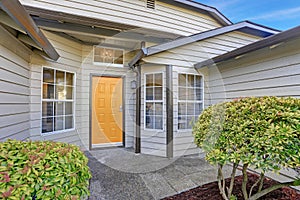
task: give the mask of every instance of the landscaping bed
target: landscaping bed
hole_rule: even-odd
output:
[[[196,188],[192,189],[170,197],[164,198],[164,200],[223,200],[218,187],[217,182],[212,182]],[[296,190],[289,187],[283,187],[272,192],[268,194],[261,198],[261,200],[300,200],[300,192]],[[243,177],[238,175],[235,179],[235,184],[234,188],[233,193],[237,198],[239,200],[243,200],[243,195],[241,190],[241,186]],[[251,186],[260,177],[257,175],[248,173],[248,181],[247,188],[249,192]],[[265,178],[264,183],[264,188],[267,188],[273,185],[279,183],[271,179]],[[226,184],[229,184],[230,179],[226,179]],[[257,187],[254,191],[254,194],[257,190]]]

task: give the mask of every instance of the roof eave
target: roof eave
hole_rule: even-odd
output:
[[[35,41],[52,60],[58,60],[59,56],[59,55],[55,49],[51,44],[46,37],[40,30],[36,25],[32,18],[29,15],[21,3],[17,0],[0,0],[0,6],[20,27],[25,30],[28,35]]]
[[[225,61],[229,60],[248,53],[264,48],[269,46],[270,47],[277,44],[284,42],[287,40],[297,37],[300,37],[300,26],[288,30],[271,36],[261,40],[242,47],[234,50],[230,52],[223,54],[196,64],[193,66],[197,69],[198,69]]]

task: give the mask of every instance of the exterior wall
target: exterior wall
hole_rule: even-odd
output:
[[[166,112],[166,67],[161,65],[162,66],[156,65],[143,65],[141,71],[141,81],[142,85],[141,92],[141,153],[155,155],[165,157],[167,156],[166,147],[167,147],[166,124],[166,117],[167,119]],[[163,73],[163,130],[149,130],[145,129],[145,74],[148,73]]]
[[[247,34],[236,31],[232,32],[210,38],[201,41],[186,45],[147,57],[143,58],[144,62],[166,64],[178,66],[182,66],[193,67],[193,65],[197,63],[231,51],[235,49],[246,45],[252,43],[261,39],[261,38]]]
[[[81,59],[82,46],[77,43],[50,32],[44,32],[50,42],[55,48],[61,57],[56,62],[45,59],[37,55],[33,55],[31,62],[31,69],[30,86],[31,90],[30,99],[31,104],[30,107],[30,121],[31,119],[30,128],[31,140],[50,140],[66,142],[76,144],[82,146],[83,144],[81,138],[80,131],[81,125],[80,120],[81,113],[80,106],[81,102],[80,95],[80,89]],[[76,78],[75,99],[75,131],[70,131],[62,132],[55,134],[41,135],[41,118],[42,84],[42,73],[43,67],[48,67],[60,70],[64,70],[69,71],[75,73]]]
[[[22,5],[30,6],[68,13],[76,15],[80,15],[113,22],[136,26],[143,28],[172,33],[186,36],[216,28],[221,26],[216,20],[209,16],[193,11],[169,5],[159,1],[156,1],[156,10],[147,9],[145,0],[116,0],[112,1],[108,0],[88,0],[84,1],[76,0],[65,1],[57,0],[21,0]]]
[[[80,112],[80,116],[78,116],[78,123],[80,123],[78,130],[82,135],[82,139],[86,147],[89,143],[90,121],[90,75],[109,76],[120,76],[125,78],[125,85],[123,85],[125,95],[123,100],[125,103],[125,117],[124,121],[125,125],[125,147],[133,147],[135,130],[135,89],[131,89],[131,81],[136,79],[136,73],[131,71],[126,67],[115,67],[107,65],[97,65],[93,63],[93,46],[84,45],[82,49],[82,66],[80,74],[80,80],[78,84],[79,86],[77,91],[79,96],[77,97],[79,98],[77,110]],[[130,60],[126,56],[125,60]]]
[[[204,107],[206,107],[208,102],[209,102],[207,98],[208,97],[207,92],[208,91],[207,86],[207,82],[206,80],[208,76],[208,70],[204,69],[197,71],[195,69],[186,67],[173,67],[173,101],[174,109],[173,114],[174,118],[173,137],[173,147],[174,151],[173,153],[174,157],[185,155],[196,154],[202,153],[202,152],[194,143],[194,138],[192,134],[192,130],[178,130],[178,73],[195,74],[199,74],[203,76],[204,80]]]
[[[290,96],[300,98],[300,53],[299,48],[300,42],[300,38],[283,44],[273,49],[267,48],[248,54],[241,58],[219,64],[216,66],[209,67],[209,89],[211,102],[209,104],[214,104],[225,100],[229,100],[240,97],[253,96],[281,96],[285,97]]]
[[[0,27],[0,33],[1,37],[0,42],[0,90],[0,138],[1,141],[5,140],[9,138],[13,139],[24,140],[30,137],[30,98],[30,80],[29,82],[30,72],[29,62],[31,51],[10,35]]]

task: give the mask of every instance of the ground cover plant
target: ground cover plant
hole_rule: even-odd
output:
[[[244,200],[254,200],[260,198],[268,193],[284,186],[296,186],[300,185],[300,181],[299,177],[294,181],[286,183],[280,183],[273,185],[268,188],[263,188],[264,176],[266,171],[278,171],[283,168],[299,168],[300,164],[300,99],[292,98],[264,97],[251,97],[239,99],[211,106],[204,110],[193,128],[195,143],[200,147],[206,151],[206,158],[209,162],[218,166],[218,186],[223,199],[227,200],[236,198],[232,193],[234,185],[234,179],[238,166],[242,165],[243,180],[241,186]],[[247,187],[248,178],[247,171],[250,166],[261,170],[261,174],[255,183],[247,191]],[[232,174],[230,183],[226,184],[223,176],[222,169],[224,165],[232,162]],[[257,189],[256,193],[253,191]]]
[[[8,199],[15,200],[20,199],[24,200],[29,199],[47,199],[51,200],[56,199],[68,199],[73,200],[83,198],[89,194],[88,186],[91,175],[87,164],[88,160],[79,147],[70,144],[47,141],[28,141],[24,142],[15,140],[8,140],[8,141],[0,143],[0,199]]]

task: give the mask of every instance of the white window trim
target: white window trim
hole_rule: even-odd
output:
[[[76,130],[76,107],[76,87],[77,89],[76,82],[76,72],[68,71],[68,70],[53,68],[55,67],[42,66],[41,71],[41,92],[40,111],[40,132],[41,136],[45,136],[59,134],[74,131]],[[59,101],[61,100],[52,99],[54,100],[48,99],[43,99],[43,74],[44,68],[46,68],[61,71],[70,73],[74,74],[73,79],[73,101],[71,100],[64,100],[64,102],[73,102],[73,125],[74,127],[70,129],[66,129],[57,131],[42,133],[42,121],[43,117],[42,110],[42,105],[43,101],[50,101],[52,102]],[[55,80],[56,76],[55,78],[54,76],[54,82]]]
[[[93,55],[92,59],[93,59],[92,61],[94,65],[108,67],[116,67],[121,68],[119,67],[124,67],[125,59],[125,50],[120,48],[109,47],[109,46],[94,45],[93,48]],[[119,50],[123,52],[123,64],[106,63],[104,62],[97,62],[93,61],[96,59],[94,59],[95,55],[95,48],[97,48],[97,47],[101,48],[105,48],[115,50]]]
[[[144,114],[143,118],[144,124],[144,130],[149,131],[161,132],[165,131],[165,100],[165,75],[164,71],[157,71],[153,72],[150,72],[144,73],[144,81],[143,79],[144,87],[144,106],[143,104]],[[162,103],[162,121],[163,119],[162,129],[151,129],[146,127],[146,104],[147,102],[158,103]],[[153,75],[156,74],[162,74],[162,100],[146,100],[146,76],[149,75]]]
[[[181,72],[177,72],[177,81],[179,81],[179,78],[180,74],[191,75],[197,75],[202,77],[202,81],[201,83],[203,88],[202,89],[202,101],[193,101],[183,100],[179,100],[179,89],[180,87],[178,83],[177,88],[177,97],[178,95],[177,100],[177,119],[178,121],[179,114],[178,109],[180,101],[181,102],[193,103],[197,102],[198,103],[202,103],[202,111],[203,111],[205,106],[204,105],[205,96],[203,95],[205,94],[204,89],[205,89],[204,82],[205,84],[204,78],[205,78],[203,74],[201,73],[191,73]],[[189,128],[183,129],[179,129],[177,124],[177,130],[179,132],[183,132],[192,131],[192,129],[187,129]],[[180,123],[176,123],[178,124]]]

